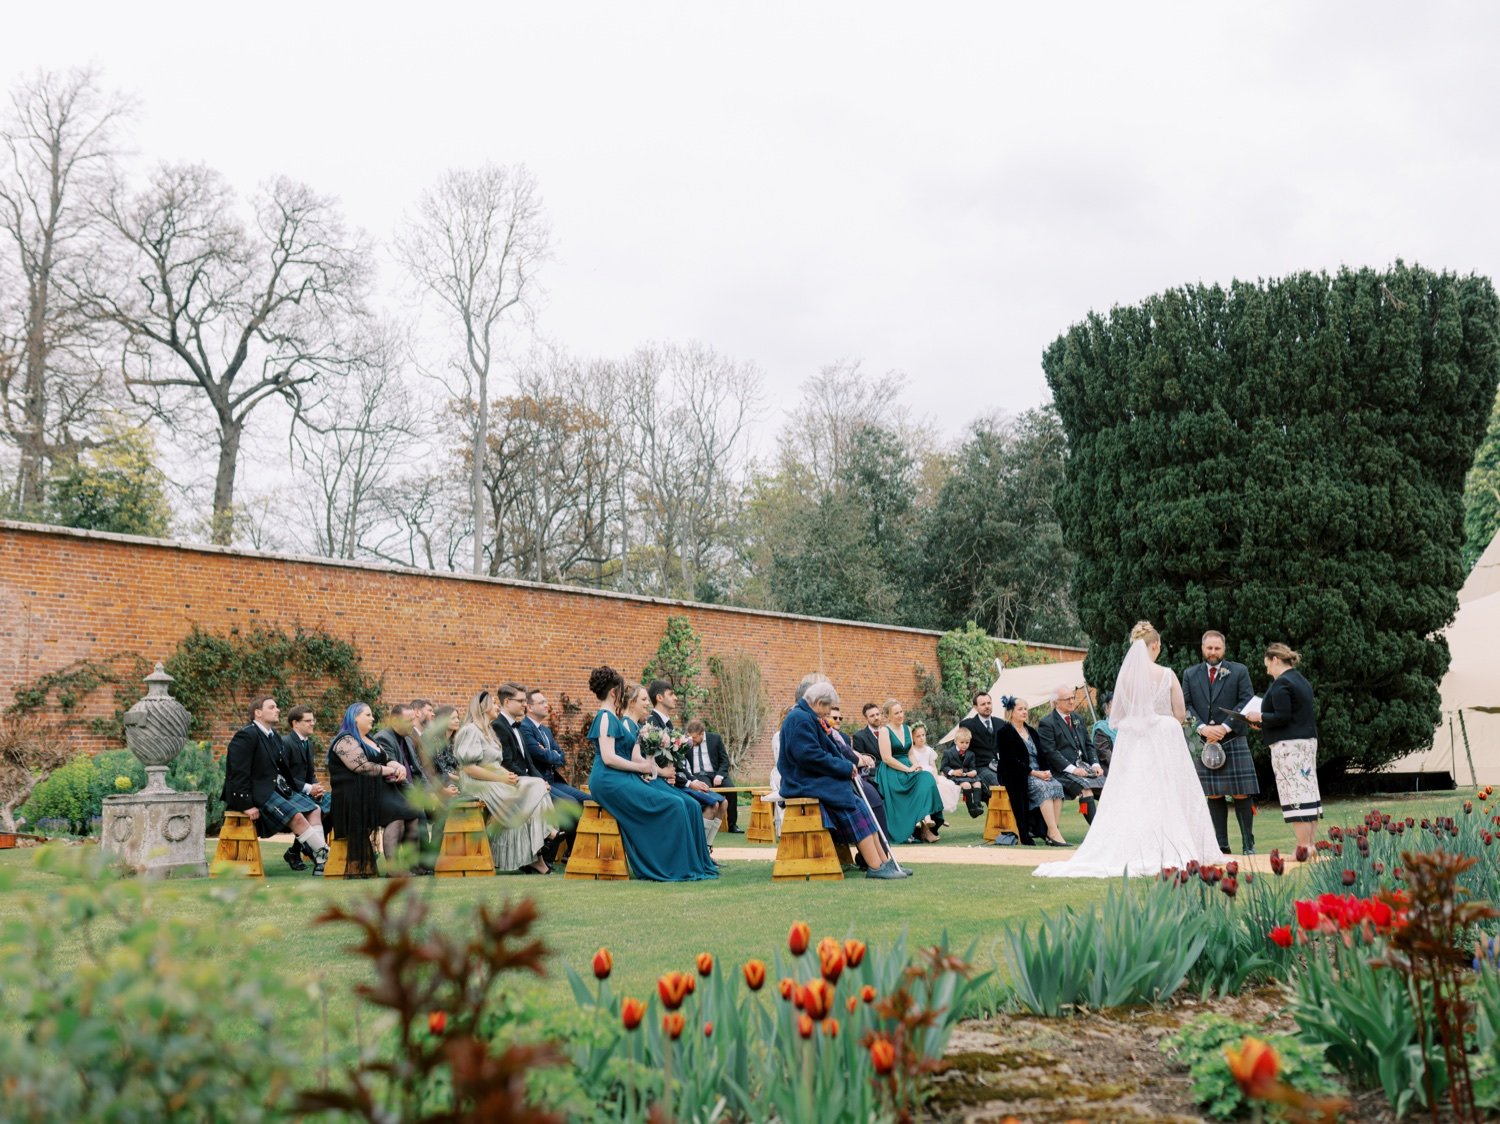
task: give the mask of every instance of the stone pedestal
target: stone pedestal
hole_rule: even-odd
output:
[[[209,873],[204,849],[207,796],[201,793],[178,793],[167,788],[162,780],[166,770],[160,767],[148,769],[148,774],[156,774],[140,793],[107,796],[103,802],[103,821],[101,844],[104,850],[116,855],[136,873],[155,878],[166,878],[177,872],[189,876],[205,876]]]

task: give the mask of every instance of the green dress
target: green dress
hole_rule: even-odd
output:
[[[941,817],[943,809],[941,796],[934,775],[921,768],[909,773],[894,769],[881,760],[876,769],[876,784],[883,798],[892,843],[900,843],[912,836],[918,824],[929,816]],[[910,766],[909,752],[912,742],[909,726],[887,727],[893,757],[903,765]]]

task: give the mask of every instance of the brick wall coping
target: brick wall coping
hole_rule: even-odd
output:
[[[382,563],[239,549],[215,545],[71,528],[0,519],[0,531],[140,545],[189,552],[396,574],[481,583],[596,598],[606,598],[656,605],[887,631],[905,632],[924,636],[942,636],[940,631],[869,622],[816,617],[721,604],[703,603],[585,587],[550,584],[517,579],[432,570]],[[1085,654],[1088,648],[997,637],[1000,642]]]

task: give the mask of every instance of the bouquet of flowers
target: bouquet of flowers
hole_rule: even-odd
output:
[[[643,756],[652,757],[660,768],[674,767],[681,769],[685,767],[687,738],[673,738],[668,736],[667,731],[653,725],[642,725],[639,736],[639,742]]]

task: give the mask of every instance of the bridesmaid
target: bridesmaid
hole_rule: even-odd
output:
[[[626,690],[622,675],[608,666],[593,669],[588,685],[601,704],[588,735],[595,750],[588,795],[612,815],[618,823],[633,877],[658,881],[691,881],[718,878],[718,869],[710,857],[698,803],[660,777],[655,761],[642,759],[634,753],[639,724],[619,714]]]
[[[876,734],[881,757],[876,772],[876,783],[883,797],[892,842],[904,841],[914,836],[924,842],[939,842],[939,835],[922,822],[929,817],[940,827],[943,822],[943,805],[935,776],[910,761],[912,735],[904,720],[904,707],[897,699],[888,699],[884,707],[886,722]]]

